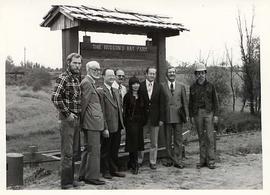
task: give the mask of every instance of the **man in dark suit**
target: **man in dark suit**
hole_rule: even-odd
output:
[[[147,132],[148,130],[150,137],[150,152],[149,156],[150,166],[151,169],[156,169],[157,152],[158,148],[158,142],[159,126],[163,126],[163,120],[161,107],[160,86],[155,80],[156,76],[156,71],[157,71],[155,67],[148,67],[146,70],[146,80],[141,83],[139,90],[139,92],[143,99],[144,104],[144,108],[146,115],[146,124],[144,127],[144,131]],[[143,151],[139,152],[138,159],[138,163],[141,164],[143,160]]]
[[[113,88],[112,85],[115,79],[115,75],[113,69],[105,69],[103,72],[104,83],[102,87],[98,88],[101,98],[105,120],[105,129],[109,129],[104,131],[103,132],[102,142],[101,147],[101,172],[104,178],[111,179],[113,176],[118,177],[125,177],[125,174],[120,172],[119,171],[118,153],[120,145],[121,137],[121,132],[124,128],[121,103],[120,96],[117,89]]]
[[[82,157],[81,164],[79,172],[79,179],[84,181],[88,184],[101,185],[105,184],[105,182],[99,179],[100,171],[100,136],[105,127],[104,123],[105,121],[103,115],[100,99],[95,85],[96,80],[100,78],[100,66],[98,62],[94,61],[91,61],[86,64],[86,68],[87,74],[80,84],[82,95],[81,102],[82,106],[81,119],[81,125],[84,136],[84,150],[82,153]]]
[[[164,103],[163,108],[165,116],[164,127],[165,127],[164,131],[166,148],[168,156],[168,161],[163,164],[166,166],[171,166],[173,165],[178,168],[184,168],[182,153],[182,146],[183,142],[182,135],[182,126],[183,122],[189,120],[188,115],[188,107],[186,95],[185,87],[179,83],[176,79],[176,71],[174,67],[170,66],[167,69],[166,76],[167,78],[165,82],[161,84],[162,98]],[[180,114],[180,110],[184,111],[185,118],[181,120]],[[171,146],[173,142],[173,147]]]

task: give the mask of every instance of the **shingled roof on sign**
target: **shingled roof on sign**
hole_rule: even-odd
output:
[[[145,33],[151,32],[151,29],[156,31],[156,30],[169,32],[170,31],[178,31],[176,32],[189,31],[182,24],[178,23],[173,23],[171,18],[166,16],[162,16],[149,14],[140,13],[118,9],[114,9],[112,10],[101,7],[99,8],[95,7],[83,6],[57,5],[53,5],[51,10],[44,16],[44,20],[41,24],[42,27],[51,27],[51,30],[61,30],[74,27],[79,27],[79,30],[86,30],[86,25],[93,24],[102,24],[119,25],[119,27],[127,26],[141,28],[145,29]],[[58,22],[61,15],[65,16],[69,21],[68,22],[62,17],[62,21]]]

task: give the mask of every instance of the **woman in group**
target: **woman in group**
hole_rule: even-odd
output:
[[[140,85],[139,79],[134,76],[129,79],[129,89],[127,93],[124,97],[123,104],[123,110],[124,122],[126,129],[126,141],[125,150],[129,153],[129,157],[128,168],[131,169],[132,173],[134,174],[138,174],[139,167],[138,162],[138,151],[140,151],[144,150],[143,127],[145,119],[143,109],[143,103],[142,99],[138,93],[138,92]]]

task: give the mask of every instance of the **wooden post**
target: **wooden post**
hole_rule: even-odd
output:
[[[214,150],[216,156],[216,146],[217,148],[216,143],[216,131],[213,131],[214,137]]]
[[[160,83],[165,81],[166,65],[166,36],[161,33],[156,33],[154,34],[148,35],[148,37],[151,37],[153,46],[157,46],[157,74],[158,82]],[[158,142],[158,146],[161,147],[165,146],[164,133],[164,124],[161,128],[160,126]]]
[[[159,82],[163,82],[165,81],[166,65],[166,36],[161,33],[154,33],[156,34],[147,35],[152,38],[152,44],[155,46],[157,46],[157,73],[158,80]]]
[[[66,59],[69,54],[75,52],[75,53],[79,53],[79,39],[78,28],[76,27],[68,29],[63,29],[62,32],[62,71],[65,71],[66,69]]]
[[[31,162],[30,165],[31,168],[39,166],[37,165],[39,164],[35,161],[37,161],[37,157],[38,147],[36,146],[29,146],[28,148],[29,150]]]
[[[23,155],[18,153],[7,153],[7,186],[12,186],[23,185]]]
[[[89,36],[83,36],[83,42],[90,43],[91,43],[91,37]]]

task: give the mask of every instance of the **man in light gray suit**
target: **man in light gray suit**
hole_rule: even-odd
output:
[[[103,132],[102,142],[101,147],[101,171],[104,178],[109,179],[113,177],[125,177],[124,173],[119,172],[118,152],[119,150],[121,138],[121,131],[125,128],[123,122],[121,101],[120,96],[117,89],[113,88],[112,85],[115,80],[115,75],[113,69],[105,69],[103,72],[104,84],[101,88],[97,88],[101,97],[102,104],[104,108],[104,113],[106,125],[107,130]]]
[[[99,179],[100,173],[100,139],[101,133],[105,128],[105,122],[102,110],[101,102],[95,85],[96,80],[100,78],[100,66],[98,62],[94,61],[91,61],[86,64],[86,68],[87,74],[80,84],[81,89],[82,93],[82,97],[81,104],[82,102],[81,123],[82,129],[84,136],[84,150],[82,153],[82,159],[80,168],[79,173],[79,179],[83,181],[88,184],[99,185],[105,184],[105,182]]]
[[[170,166],[174,165],[177,168],[184,168],[182,153],[182,124],[189,120],[188,115],[188,107],[186,95],[185,87],[176,80],[176,71],[174,67],[170,66],[167,69],[166,77],[167,77],[166,81],[163,83],[161,88],[162,92],[162,102],[164,102],[164,108],[163,106],[165,116],[164,117],[165,121],[164,130],[166,149],[169,157],[168,161],[163,164],[166,166]],[[173,148],[172,146],[173,143]]]

